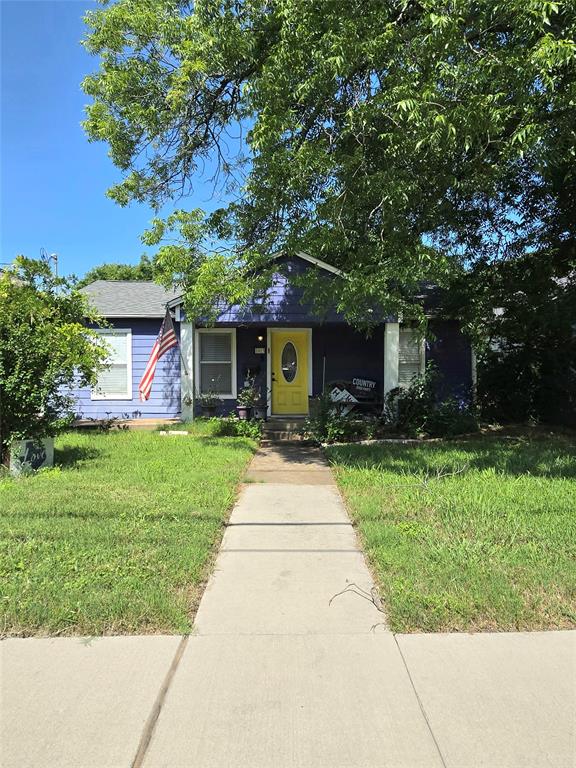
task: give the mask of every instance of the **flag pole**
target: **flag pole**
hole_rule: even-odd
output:
[[[180,344],[178,344],[178,348],[181,361],[182,364],[184,369],[185,376],[188,377],[188,372],[184,358],[181,353]]]
[[[181,362],[184,369],[184,373],[187,378],[189,375],[185,360],[182,354],[181,349],[180,339],[179,338],[178,345],[178,350]],[[167,312],[171,309],[167,303],[166,306]]]

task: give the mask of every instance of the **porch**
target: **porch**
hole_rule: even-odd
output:
[[[260,395],[260,402],[266,405],[268,416],[294,417],[308,415],[309,399],[320,395],[327,387],[349,385],[365,391],[369,399],[381,404],[387,392],[396,387],[406,385],[414,375],[423,372],[427,360],[435,357],[441,364],[443,358],[453,366],[454,352],[463,360],[448,374],[456,381],[470,382],[471,364],[461,334],[444,322],[441,337],[435,332],[433,341],[425,343],[415,330],[395,322],[387,322],[375,328],[369,336],[343,323],[331,323],[303,326],[275,325],[219,325],[215,327],[197,327],[183,320],[181,324],[181,368],[182,418],[192,418],[199,414],[203,398],[213,394],[218,401],[217,414],[224,415],[234,411],[242,388],[252,385]]]

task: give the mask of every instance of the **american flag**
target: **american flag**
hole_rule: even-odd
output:
[[[149,399],[156,368],[157,362],[168,350],[178,344],[169,309],[167,311],[157,338],[152,349],[146,368],[139,385],[140,400],[145,401]]]

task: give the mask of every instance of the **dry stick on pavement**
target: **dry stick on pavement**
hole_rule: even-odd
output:
[[[373,586],[369,591],[361,587],[352,581],[344,589],[332,596],[332,597],[329,601],[329,606],[331,605],[334,599],[346,593],[353,593],[367,600],[373,604],[380,613],[385,614],[385,612],[376,586]],[[374,631],[377,626],[384,625],[384,622],[379,622],[371,626],[371,631]]]

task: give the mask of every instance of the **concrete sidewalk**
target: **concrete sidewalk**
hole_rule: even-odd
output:
[[[304,446],[270,447],[258,451],[230,520],[212,576],[201,603],[192,637],[130,637],[93,639],[7,640],[2,643],[2,766],[12,768],[69,766],[171,768],[368,768],[384,766],[514,767],[549,766],[571,768],[575,765],[576,673],[576,632],[512,634],[394,636],[381,624],[383,617],[371,603],[349,593],[328,602],[351,581],[368,590],[373,584],[346,512],[321,453]]]

